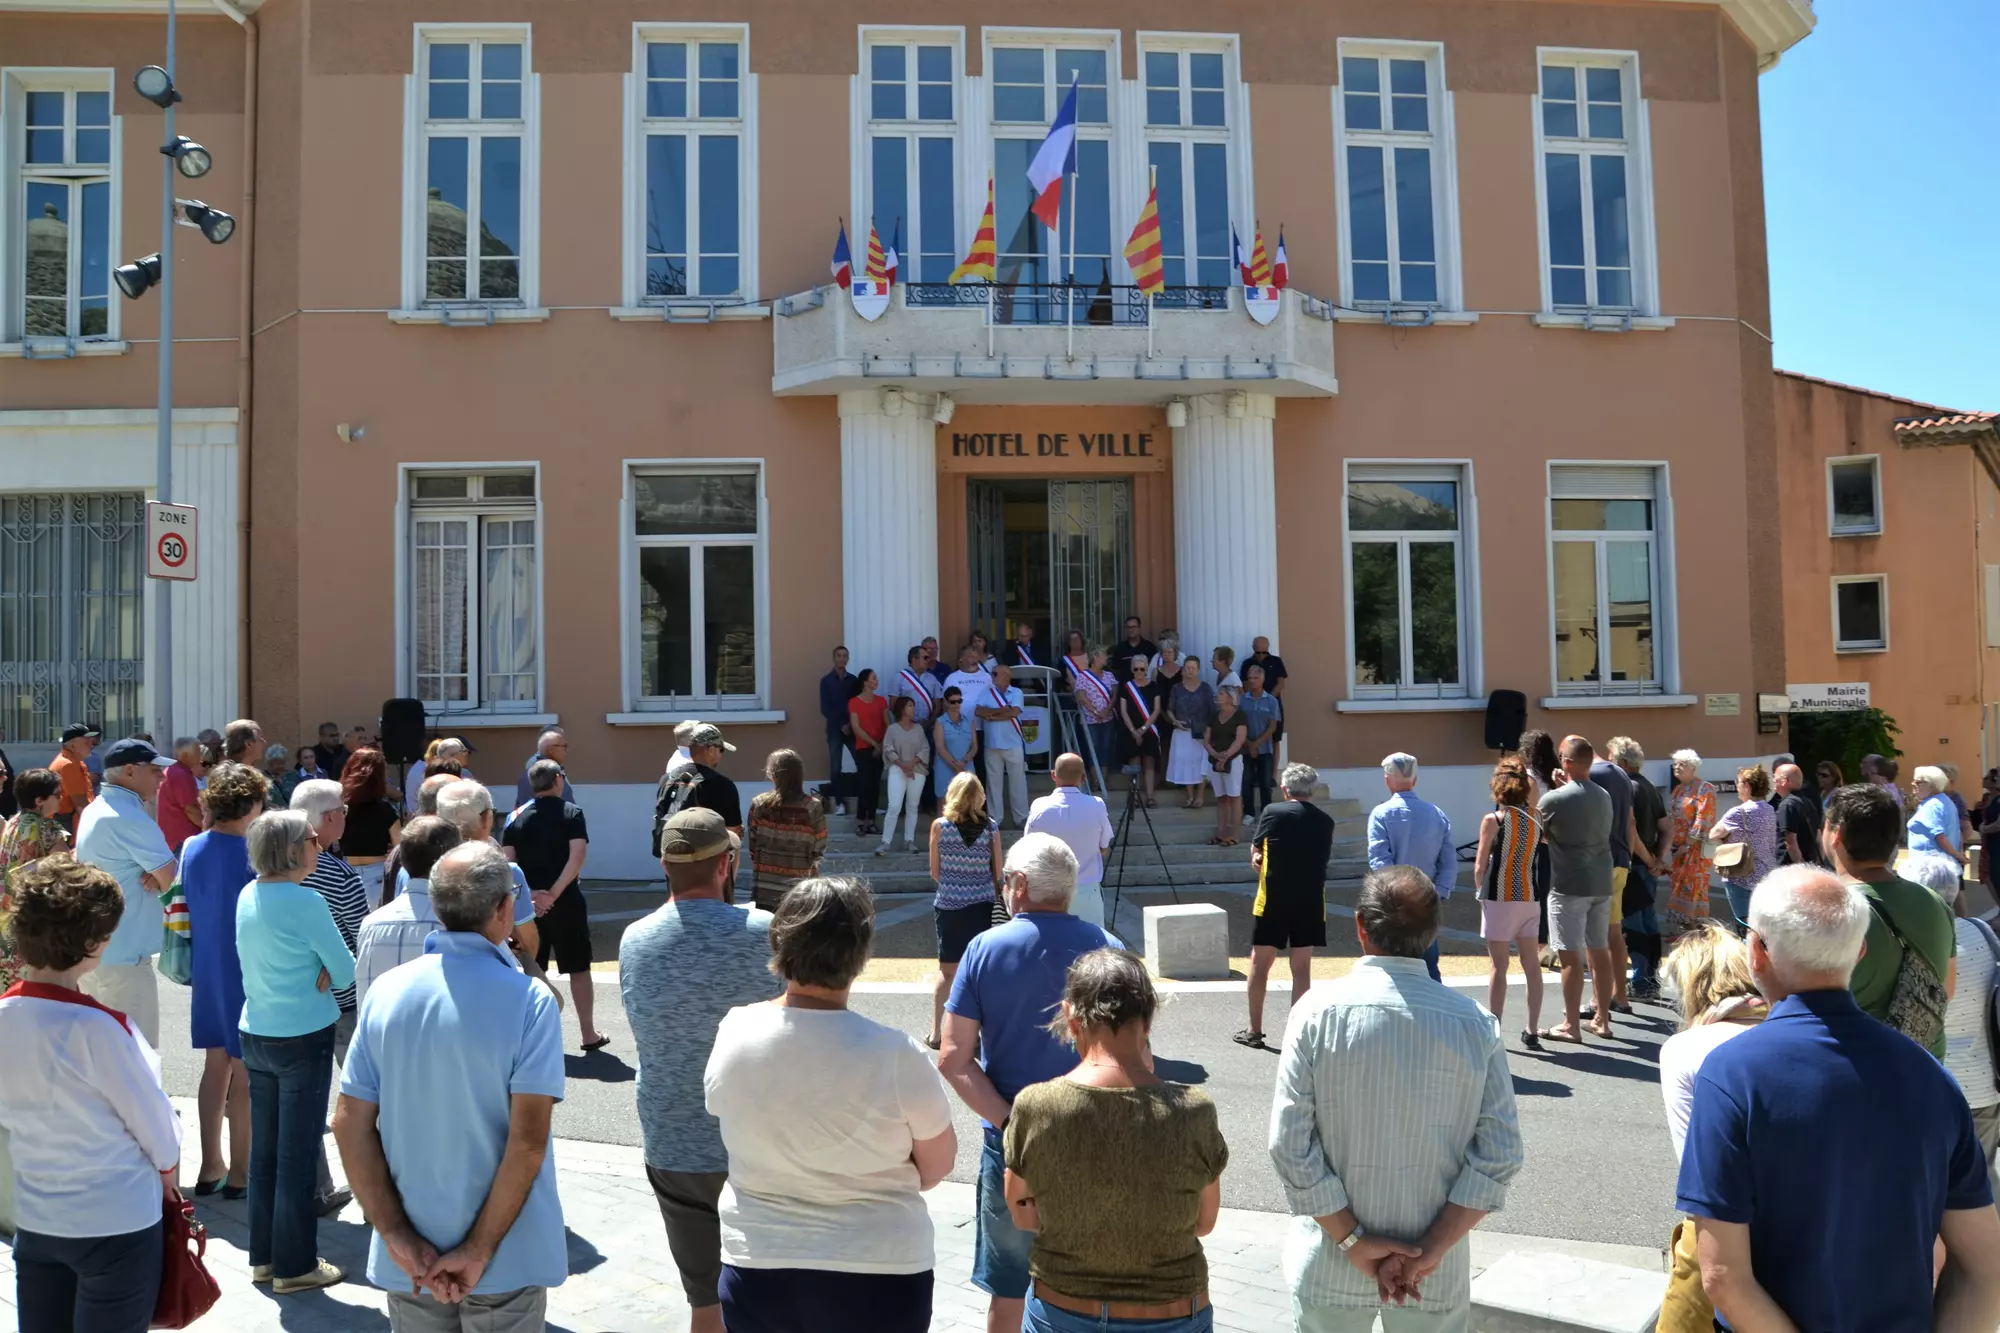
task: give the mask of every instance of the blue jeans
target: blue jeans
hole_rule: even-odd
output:
[[[1085,1315],[1047,1305],[1032,1294],[1027,1301],[1022,1333],[1210,1333],[1213,1327],[1213,1306],[1206,1307],[1194,1314],[1161,1320],[1137,1320],[1109,1319],[1099,1315]]]
[[[1107,783],[1119,767],[1115,748],[1114,723],[1107,721],[1102,723],[1085,723],[1084,728],[1088,735],[1093,754],[1086,758],[1093,758],[1097,769],[1104,773]]]
[[[1742,927],[1747,926],[1747,920],[1752,894],[1752,885],[1740,884],[1726,879],[1723,886],[1733,915],[1739,927],[1738,934],[1742,933]]]
[[[124,1235],[86,1238],[55,1237],[23,1230],[16,1233],[13,1258],[17,1276],[17,1302],[20,1333],[143,1333],[149,1326],[161,1279],[163,1252],[162,1223],[156,1219],[150,1226]]]
[[[1013,1223],[1004,1197],[1004,1155],[998,1136],[984,1130],[977,1188],[975,1252],[971,1282],[991,1295],[1005,1299],[1022,1299],[1029,1290],[1029,1261],[1034,1235],[1019,1230]]]
[[[243,1058],[250,1082],[252,1139],[248,1186],[250,1236],[249,1261],[253,1267],[270,1266],[276,1278],[294,1278],[312,1272],[317,1266],[316,1163],[322,1144],[332,1072],[336,1024],[298,1037],[272,1038],[242,1033]]]
[[[1245,817],[1251,817],[1272,803],[1273,793],[1275,753],[1246,755],[1242,778],[1242,789]]]
[[[847,736],[837,732],[828,735],[827,742],[831,777],[822,792],[822,806],[830,815],[850,783],[843,775],[843,756],[852,752]]]

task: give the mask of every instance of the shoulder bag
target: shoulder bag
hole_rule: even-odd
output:
[[[206,1229],[197,1218],[194,1204],[177,1191],[166,1198],[162,1222],[163,1238],[163,1259],[159,1288],[149,1327],[157,1329],[184,1329],[212,1308],[220,1298],[220,1286],[205,1267]]]
[[[174,984],[190,986],[192,978],[191,922],[182,883],[177,879],[162,898],[164,918],[162,945],[157,964],[160,975]]]
[[[1889,914],[1874,898],[1870,897],[1870,908],[1895,938],[1902,950],[1902,957],[1897,969],[1886,1017],[1888,1023],[1928,1050],[1942,1035],[1948,999],[1944,985],[1927,958],[1911,946],[1897,928]]]

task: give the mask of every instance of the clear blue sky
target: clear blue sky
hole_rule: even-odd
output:
[[[1760,80],[1776,366],[1965,410],[2000,410],[2000,102],[1995,99],[1994,52],[2000,48],[2000,7],[1991,0],[1817,0],[1818,28]]]

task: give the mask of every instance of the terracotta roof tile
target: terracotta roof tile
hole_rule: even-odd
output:
[[[1894,430],[1899,434],[1931,430],[1990,426],[2000,419],[2000,412],[1974,412],[1970,413],[1949,413],[1924,417],[1905,418],[1894,423]]]

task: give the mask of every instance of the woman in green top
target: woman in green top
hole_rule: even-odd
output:
[[[1229,1158],[1213,1102],[1198,1089],[1166,1083],[1154,1074],[1147,1038],[1158,1000],[1142,960],[1126,950],[1102,949],[1079,957],[1069,968],[1062,1008],[1049,1030],[1077,1049],[1079,1064],[1065,1077],[1025,1088],[1016,1098],[1005,1131],[1005,1195],[1015,1226],[1035,1235],[1023,1333],[1098,1333],[1107,1327],[1146,1333],[1208,1333],[1213,1328],[1205,1258],[1198,1238],[1214,1229],[1220,1209],[1219,1178]]]

